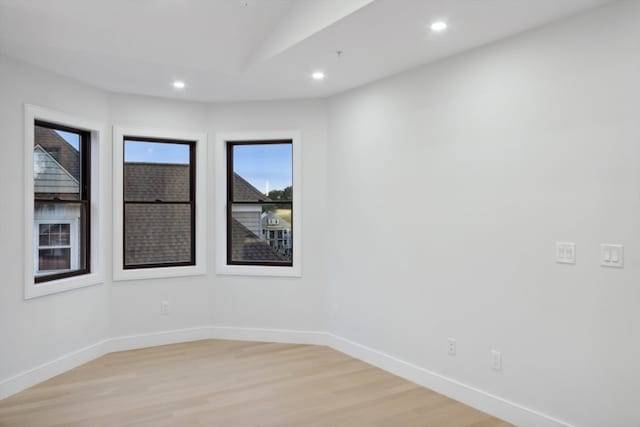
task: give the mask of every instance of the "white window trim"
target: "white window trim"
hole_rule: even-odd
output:
[[[202,275],[206,274],[206,247],[207,233],[206,229],[207,181],[206,177],[207,155],[207,133],[194,133],[154,129],[119,127],[113,127],[113,225],[114,229],[113,254],[113,271],[114,281],[134,280]],[[195,265],[188,266],[128,269],[123,268],[124,255],[123,250],[123,182],[124,136],[130,137],[153,138],[195,141],[196,175],[196,242]]]
[[[39,269],[39,253],[40,249],[48,249],[52,247],[41,247],[39,243],[39,225],[44,224],[68,224],[70,227],[70,243],[68,247],[70,250],[70,270],[56,270],[56,272],[60,272],[73,271],[78,269],[79,249],[80,244],[78,222],[77,218],[59,218],[55,219],[34,219],[34,246],[33,260],[34,262],[34,271],[41,273]],[[68,246],[66,245],[57,246],[65,249]],[[41,274],[38,276],[46,276],[46,274]],[[47,273],[47,271],[43,271],[42,273]],[[37,276],[39,274],[33,273]]]
[[[302,165],[301,142],[301,133],[297,131],[268,131],[266,132],[240,132],[218,133],[216,139],[216,273],[220,275],[302,277]],[[226,142],[231,141],[255,141],[284,140],[286,139],[292,140],[293,159],[293,207],[294,211],[292,228],[293,236],[293,243],[292,266],[273,266],[227,265],[227,214],[226,210],[227,196],[227,163]]]
[[[33,105],[25,104],[24,109],[24,175],[25,201],[24,290],[24,298],[28,299],[104,283],[101,259],[104,245],[103,239],[104,197],[104,177],[106,157],[105,153],[106,148],[102,141],[107,130],[103,124],[72,115]],[[91,205],[89,211],[91,222],[91,271],[87,274],[54,280],[36,284],[34,270],[34,177],[33,170],[34,128],[36,119],[51,123],[83,130],[90,132],[91,138]]]

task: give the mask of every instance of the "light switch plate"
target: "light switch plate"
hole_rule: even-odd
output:
[[[556,242],[556,262],[566,264],[576,264],[576,252],[575,243],[569,242]]]
[[[601,266],[607,267],[620,268],[624,268],[624,249],[623,245],[615,244],[600,244],[601,252]]]

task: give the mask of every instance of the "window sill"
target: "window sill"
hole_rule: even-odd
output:
[[[280,277],[302,277],[300,266],[287,267],[275,266],[257,266],[235,265],[230,265],[224,264],[217,267],[217,275],[251,276]]]
[[[144,280],[148,279],[169,278],[177,277],[200,276],[206,274],[206,268],[200,264],[195,266],[166,267],[152,268],[128,269],[114,269],[114,281]]]
[[[94,273],[85,275],[65,278],[37,284],[33,283],[25,287],[25,299],[30,299],[53,294],[86,287],[103,284],[103,279],[98,273]]]

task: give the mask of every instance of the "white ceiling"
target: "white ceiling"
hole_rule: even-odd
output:
[[[0,0],[0,52],[111,91],[206,101],[221,101],[315,97],[333,94],[527,30],[604,3],[611,0],[54,0]],[[437,19],[446,19],[451,27],[444,33],[435,35],[428,30],[429,23]],[[310,74],[316,70],[325,70],[327,77],[323,82],[312,81]],[[188,86],[179,92],[170,85],[176,79],[184,80]]]

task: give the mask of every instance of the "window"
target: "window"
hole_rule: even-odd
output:
[[[124,178],[123,182],[124,206],[124,253],[123,268],[128,269],[195,265],[195,185],[194,142],[159,140],[124,136]]]
[[[234,141],[227,142],[227,154],[228,158],[227,179],[227,264],[235,265],[292,266],[292,239],[283,239],[284,233],[291,234],[293,210],[292,153],[292,142],[287,140],[277,141],[242,142]]]
[[[36,120],[34,124],[33,155],[34,229],[33,235],[34,259],[33,273],[35,283],[39,284],[58,279],[90,273],[90,214],[91,195],[90,170],[91,160],[90,135],[87,131]]]
[[[77,245],[71,242],[76,240],[72,233],[72,225],[75,232],[75,221],[69,221],[62,223],[56,221],[48,224],[41,221],[36,221],[36,235],[38,236],[37,251],[35,257],[37,265],[36,270],[36,274],[59,271],[70,271],[78,268],[76,251]]]
[[[101,143],[101,136],[106,133],[104,125],[79,117],[40,107],[26,104],[24,110],[24,187],[27,195],[24,199],[25,220],[24,225],[24,298],[28,299],[103,283],[101,268],[102,249],[106,243],[101,234],[105,207],[102,174],[106,159],[104,155],[105,145]]]
[[[300,163],[299,132],[267,133],[227,134],[218,136],[218,191],[218,273],[225,274],[280,276],[301,276],[300,202]]]
[[[198,275],[206,273],[205,265],[206,255],[206,135],[199,134],[115,127],[113,135],[114,175],[113,217],[114,225],[114,280],[130,280]]]

